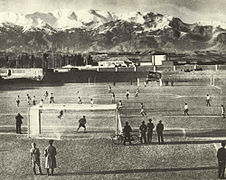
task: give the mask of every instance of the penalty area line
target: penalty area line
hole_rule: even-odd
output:
[[[174,115],[170,116],[171,115],[166,115],[162,117],[186,117],[184,118],[193,117],[222,117],[220,116],[207,116],[209,115],[205,116],[206,115],[202,116],[201,115],[199,116],[193,116],[189,115],[189,116],[178,115]]]

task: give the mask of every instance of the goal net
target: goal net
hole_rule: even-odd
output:
[[[94,104],[92,107],[91,104],[45,104],[41,107],[38,105],[29,108],[28,113],[28,136],[33,138],[44,137],[48,138],[61,139],[67,137],[71,138],[75,138],[79,136],[85,138],[83,137],[88,137],[92,138],[99,137],[101,138],[110,134],[114,133],[118,134],[122,133],[122,127],[119,113],[116,104]],[[77,130],[79,126],[79,121],[84,115],[86,119],[86,133],[82,133],[84,129],[82,126],[77,133]]]

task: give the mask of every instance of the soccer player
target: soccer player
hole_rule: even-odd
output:
[[[158,138],[158,143],[161,144],[162,143],[163,145],[164,141],[163,136],[164,124],[163,126],[161,119],[157,125],[156,129]]]
[[[82,101],[80,97],[78,97],[78,104],[82,104]]]
[[[154,124],[152,123],[152,119],[149,119],[149,123],[147,125],[147,139],[148,143],[151,143],[152,141],[153,134]]]
[[[122,144],[126,145],[126,141],[128,141],[131,146],[131,137],[132,129],[128,122],[126,122],[126,124],[123,129],[124,139],[124,143]]]
[[[147,115],[146,114],[145,110],[144,112],[144,107],[143,103],[140,103],[141,107],[140,114],[143,116]]]
[[[118,105],[118,109],[121,110],[123,106],[122,107],[122,102],[123,101],[119,100]]]
[[[112,103],[115,103],[115,94],[116,93],[112,92],[112,98],[111,99]]]
[[[33,96],[32,101],[33,105],[36,105],[36,98],[37,97]]]
[[[59,113],[58,118],[61,119],[63,115],[63,111],[62,109]]]
[[[147,125],[146,127],[145,122],[144,120],[139,128],[141,136],[140,141],[142,145],[143,141],[144,139],[144,144],[146,144],[146,139]]]
[[[84,134],[86,131],[86,119],[84,115],[83,118],[82,117],[79,121],[79,126],[77,130],[77,133],[79,131],[80,127],[83,127],[84,129]]]
[[[92,98],[90,102],[91,103],[91,107],[93,107],[94,102]]]
[[[30,149],[32,164],[34,175],[36,175],[36,164],[39,168],[40,175],[42,175],[42,172],[40,164],[40,152],[38,148],[36,147],[36,143],[32,143],[32,148]]]
[[[225,109],[224,105],[221,105],[221,114],[224,119],[225,117]]]
[[[19,94],[16,99],[16,104],[18,108],[20,104],[20,99]]]
[[[42,107],[43,105],[43,101],[45,100],[41,99],[39,105],[39,107]]]
[[[51,93],[50,98],[50,104],[54,103],[55,102],[54,99],[53,93]]]
[[[56,150],[56,148],[51,144],[53,144],[53,140],[49,140],[49,145],[45,148],[44,153],[45,159],[46,157],[45,163],[45,167],[47,170],[47,176],[49,176],[49,169],[51,169],[51,175],[53,175],[54,169],[55,167],[56,169],[56,157],[55,157],[57,153]]]
[[[23,117],[19,112],[15,118],[16,120],[16,133],[18,134],[22,134],[21,131],[21,126],[23,122],[22,121]]]
[[[29,95],[28,93],[25,100],[27,101],[28,105],[31,105],[31,97]]]
[[[44,95],[44,98],[47,99],[48,97],[48,91],[46,91]]]
[[[130,96],[129,90],[126,91],[126,95],[127,101],[129,98],[129,94]]]
[[[225,143],[223,140],[221,143],[222,147],[218,149],[217,153],[218,165],[218,178],[220,179],[224,179],[225,168],[226,160],[226,154]]]
[[[189,116],[188,112],[189,110],[188,111],[188,107],[187,103],[185,103],[184,108],[184,115],[187,116],[185,115]]]
[[[136,90],[135,97],[138,97],[139,91],[138,87]]]
[[[210,97],[207,93],[206,99],[207,107],[210,106],[208,107],[212,106],[210,104]]]
[[[109,84],[108,89],[108,93],[111,93],[111,86]]]

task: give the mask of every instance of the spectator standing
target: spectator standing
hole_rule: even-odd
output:
[[[225,143],[223,140],[221,143],[222,147],[218,149],[217,153],[218,165],[218,178],[223,179],[224,179],[225,168],[226,160],[226,154]]]
[[[162,143],[163,145],[164,141],[163,135],[164,125],[162,123],[161,119],[157,125],[156,130],[157,130],[158,142],[160,145]]]
[[[149,119],[149,123],[147,125],[147,139],[148,143],[151,143],[152,141],[153,134],[154,124],[152,123],[152,119]]]
[[[32,165],[33,171],[35,176],[36,174],[36,164],[39,168],[40,175],[42,175],[42,172],[40,162],[40,152],[38,148],[36,147],[36,143],[32,143],[32,148],[30,150]]]
[[[23,134],[21,132],[21,128],[23,116],[22,116],[19,112],[15,118],[16,120],[16,133],[19,134]]]
[[[146,144],[146,139],[147,125],[146,127],[145,122],[144,120],[139,128],[141,136],[140,141],[142,145],[143,143]]]
[[[45,167],[47,170],[47,176],[49,176],[49,169],[51,169],[51,175],[53,175],[54,171],[54,170],[57,166],[56,165],[56,157],[55,157],[57,153],[56,150],[56,148],[51,144],[53,144],[53,140],[49,140],[49,145],[45,148],[44,152],[45,158]]]

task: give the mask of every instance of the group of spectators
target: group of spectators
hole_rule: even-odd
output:
[[[143,121],[139,128],[140,136],[140,140],[141,144],[145,144],[150,143],[148,144],[152,143],[153,133],[155,127],[153,123],[152,124],[152,119],[149,119],[149,122],[146,126],[145,121]],[[126,124],[123,129],[124,139],[124,144],[125,146],[128,141],[131,146],[131,137],[132,129],[128,122],[126,122]],[[159,144],[163,144],[164,142],[163,134],[164,126],[162,123],[162,121],[160,120],[156,127],[157,136],[158,138],[158,142]]]
[[[53,140],[49,140],[49,145],[44,149],[45,163],[45,167],[47,171],[47,176],[49,176],[50,174],[49,169],[51,169],[51,175],[53,175],[54,171],[54,170],[56,167],[56,153],[57,155],[56,149],[53,145]],[[36,174],[36,165],[37,165],[39,169],[40,175],[42,175],[42,170],[41,166],[40,153],[39,148],[37,148],[36,143],[32,143],[32,148],[30,150],[32,165],[33,171],[35,176]]]

